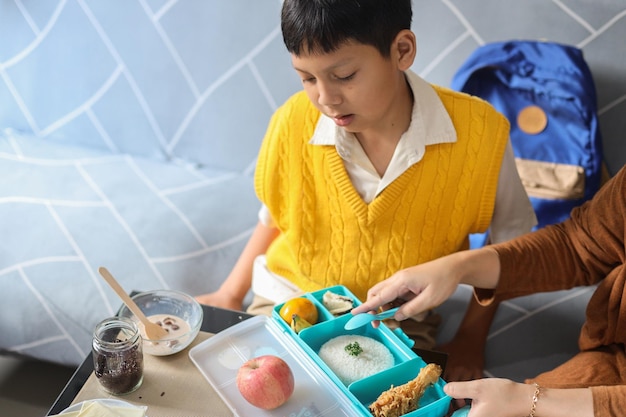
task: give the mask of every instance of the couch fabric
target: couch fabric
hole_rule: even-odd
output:
[[[0,281],[4,293],[0,303],[0,349],[68,365],[78,365],[90,349],[92,329],[99,320],[114,314],[121,302],[96,273],[99,266],[107,266],[127,291],[172,288],[195,294],[215,290],[225,278],[254,227],[259,206],[252,188],[255,157],[271,113],[290,95],[301,88],[282,43],[279,24],[280,0],[66,0],[39,2],[0,0]],[[626,4],[615,1],[414,0],[413,27],[418,37],[418,56],[413,69],[430,82],[447,86],[457,68],[478,45],[510,39],[547,39],[581,47],[594,74],[599,98],[599,114],[608,168],[614,174],[626,161],[622,132],[626,129],[626,73],[622,70],[626,57]],[[520,380],[550,368],[573,355],[590,288],[530,296],[503,303],[491,331],[487,353],[487,374]],[[439,340],[449,340],[460,320],[471,291],[463,286],[440,310],[445,318]]]

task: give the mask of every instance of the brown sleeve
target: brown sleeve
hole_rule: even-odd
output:
[[[495,298],[495,290],[492,289],[474,288],[474,296],[476,300],[480,305],[485,306],[492,304]]]
[[[591,387],[593,399],[594,417],[615,417],[624,416],[626,408],[626,385],[617,385],[615,386],[605,386]]]
[[[570,219],[560,224],[545,227],[536,232],[493,246],[500,256],[501,268],[501,275],[495,295],[499,298],[504,299],[540,292],[567,289],[577,286],[586,286],[596,284],[605,278],[611,270],[624,264],[624,233],[626,226],[626,167],[623,167],[596,195],[592,200],[573,210]],[[489,299],[489,293],[477,292],[477,296]]]

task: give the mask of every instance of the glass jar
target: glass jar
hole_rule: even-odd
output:
[[[130,319],[123,317],[112,317],[104,320],[97,325],[94,330],[92,346],[95,375],[104,390],[111,394],[118,395],[128,394],[139,388],[143,380],[143,360],[142,339],[137,325]]]

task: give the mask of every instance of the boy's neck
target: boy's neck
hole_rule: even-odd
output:
[[[383,126],[378,130],[371,130],[355,133],[355,136],[379,175],[382,177],[386,171],[402,135],[408,130],[411,120],[414,99],[412,90],[406,80],[406,88],[401,96],[398,100],[398,105],[394,109],[394,114],[390,115],[388,126]]]

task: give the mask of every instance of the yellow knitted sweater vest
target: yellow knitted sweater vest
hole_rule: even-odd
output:
[[[401,269],[434,259],[468,247],[468,233],[485,232],[491,221],[500,166],[508,138],[509,122],[482,100],[439,87],[435,87],[457,130],[457,142],[427,146],[424,158],[401,175],[368,205],[362,200],[353,186],[334,146],[316,146],[308,144],[320,115],[304,93],[298,93],[288,100],[273,116],[259,154],[255,176],[255,189],[259,198],[268,208],[281,233],[267,251],[267,263],[271,271],[290,280],[306,292],[339,284],[344,285],[363,301],[371,286]]]

